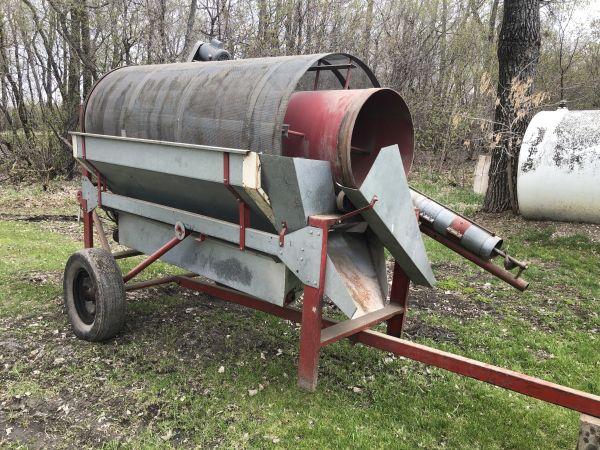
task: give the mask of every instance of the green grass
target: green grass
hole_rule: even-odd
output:
[[[511,448],[573,448],[578,434],[578,414],[573,412],[415,362],[342,341],[324,349],[321,359],[318,390],[311,395],[296,389],[295,381],[299,329],[284,321],[174,288],[155,289],[129,296],[127,329],[117,338],[105,344],[91,344],[73,338],[62,309],[60,275],[67,257],[81,245],[73,236],[50,231],[48,224],[0,220],[0,386],[0,444],[10,446],[102,446],[109,448],[217,447],[222,448]],[[439,280],[436,297],[449,299],[446,307],[412,308],[407,325],[419,342],[592,392],[600,393],[599,359],[600,297],[598,260],[600,244],[573,232],[557,237],[555,224],[540,225],[519,220],[507,239],[512,253],[533,263],[526,275],[533,285],[524,295],[486,275],[445,248],[427,238],[426,245]],[[462,211],[475,211],[480,198],[461,188],[440,187],[440,179],[423,178],[412,182],[420,189]],[[77,208],[59,198],[40,212],[47,214],[72,214]],[[4,190],[0,190],[0,205],[21,204],[28,194]],[[159,276],[173,270],[159,263],[143,276]],[[448,330],[454,339],[441,339],[427,330]],[[41,213],[21,208],[21,214]],[[10,436],[2,429],[13,428]],[[124,271],[136,262],[128,261]]]
[[[13,186],[2,186],[0,197],[0,219],[2,218],[1,214],[26,215],[46,214],[65,215],[76,215],[78,210],[78,204],[74,201],[76,192],[79,187],[78,183],[72,182],[50,181],[47,185],[35,184],[24,184]]]

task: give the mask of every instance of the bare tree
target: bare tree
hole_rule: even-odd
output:
[[[30,174],[69,174],[73,166],[68,144],[68,132],[76,126],[79,107],[100,75],[124,65],[179,61],[197,39],[220,38],[236,58],[334,51],[351,52],[364,58],[375,71],[381,84],[397,89],[409,104],[415,124],[417,158],[440,171],[453,171],[482,149],[496,115],[495,143],[499,136],[518,135],[525,122],[521,116],[536,100],[533,84],[533,66],[525,61],[528,34],[518,39],[510,37],[524,16],[511,12],[517,23],[504,23],[500,56],[504,58],[498,74],[494,54],[497,24],[503,1],[494,0],[300,0],[3,0],[0,16],[0,170],[8,171],[17,179]],[[546,38],[535,85],[543,91],[556,90],[562,76],[563,90],[576,107],[600,107],[600,39],[590,31],[582,34],[575,48],[567,30],[564,34],[566,43],[559,59],[559,29],[550,23],[550,15],[544,15]],[[513,178],[518,139],[507,141],[503,139],[497,142],[496,174],[499,180]],[[538,4],[533,0],[505,0],[505,15],[516,8]],[[501,103],[496,107],[496,93],[480,87],[482,78],[491,87],[499,81],[498,97]],[[498,123],[505,123],[504,133]],[[551,7],[558,11],[556,1]]]
[[[499,76],[498,80],[497,99],[494,121],[494,145],[491,162],[488,188],[484,202],[484,211],[497,212],[508,210],[518,211],[516,183],[518,157],[521,141],[529,121],[530,115],[529,99],[533,89],[533,81],[539,57],[541,41],[539,0],[505,0],[502,24],[498,45]]]

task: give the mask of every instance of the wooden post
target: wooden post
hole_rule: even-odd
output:
[[[600,418],[582,414],[580,418],[580,432],[576,450],[600,450]]]

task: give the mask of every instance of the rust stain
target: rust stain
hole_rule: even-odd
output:
[[[343,278],[352,298],[353,298],[357,305],[363,312],[367,312],[379,309],[383,306],[383,300],[381,291],[378,281],[375,277],[366,274],[361,271],[353,260],[346,254],[338,254],[331,258],[338,272]]]

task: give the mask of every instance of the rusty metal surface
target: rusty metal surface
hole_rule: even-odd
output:
[[[490,261],[481,257],[462,246],[458,242],[447,237],[439,233],[431,226],[423,222],[420,227],[421,231],[465,258],[482,268],[493,275],[509,284],[519,290],[524,292],[528,287],[530,283],[520,277],[519,274],[515,275]]]
[[[358,59],[349,55],[335,53],[224,61],[135,66],[124,67],[109,73],[94,86],[85,105],[84,132],[177,142],[238,148],[281,155],[281,141],[283,121],[289,99],[295,90],[313,89],[315,77],[319,75],[318,89],[342,89],[345,82],[342,69],[309,71],[312,66],[346,63],[350,60],[354,66],[351,88],[367,88],[379,85],[373,73]]]
[[[387,290],[387,279],[383,286],[377,271],[380,261],[375,261],[365,235],[354,233],[335,232],[330,234],[327,249],[328,256],[333,265],[327,268],[330,272],[335,270],[335,275],[342,280],[345,292],[339,292],[341,289],[333,289],[333,286],[326,286],[325,292],[336,304],[340,304],[339,298],[348,295],[352,298],[356,311],[349,317],[357,317],[384,307]],[[382,251],[379,256],[384,259]]]
[[[499,237],[479,226],[470,220],[462,216],[421,193],[413,189],[410,191],[413,204],[418,209],[421,220],[425,226],[428,226],[440,234],[454,240],[461,246],[478,256],[487,260],[495,256],[495,250],[502,248],[503,240]]]
[[[336,181],[344,186],[359,187],[373,164],[381,148],[391,145],[397,144],[403,160],[405,173],[408,173],[413,157],[414,134],[411,116],[407,106],[401,96],[392,89],[360,89],[296,92],[292,96],[283,122],[290,127],[283,141],[282,155],[330,161]]]

